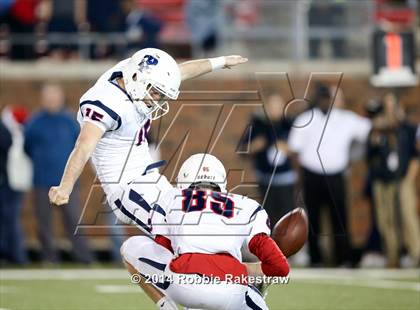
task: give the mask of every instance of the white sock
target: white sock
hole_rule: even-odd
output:
[[[168,297],[166,296],[164,296],[156,303],[157,309],[164,310],[178,310],[178,308],[175,302]]]

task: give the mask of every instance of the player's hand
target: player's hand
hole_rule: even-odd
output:
[[[281,140],[277,140],[276,145],[277,149],[287,154],[289,152],[289,148],[286,142],[285,142]]]
[[[225,60],[226,64],[225,63],[225,68],[230,68],[237,65],[245,63],[249,60],[248,59],[243,57],[239,55],[228,55],[230,56],[225,56]]]
[[[49,200],[52,205],[60,206],[61,205],[67,204],[69,201],[70,192],[67,191],[62,188],[63,187],[57,186],[53,186],[55,187],[51,187],[49,191]]]
[[[262,136],[258,136],[252,141],[251,146],[252,152],[258,152],[262,150],[262,149],[266,147],[267,143],[266,138]]]

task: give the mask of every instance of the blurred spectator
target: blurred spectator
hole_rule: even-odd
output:
[[[0,24],[6,25],[4,31],[11,33],[32,35],[34,31],[39,18],[38,13],[38,7],[41,1],[42,0],[16,0],[12,1],[6,0],[8,1],[1,1]],[[35,56],[33,44],[25,44],[17,43],[12,45],[10,52],[10,57],[13,59],[25,60],[34,58]]]
[[[419,154],[420,154],[420,125],[418,125],[416,135],[416,147]]]
[[[323,261],[319,246],[320,226],[320,216],[322,207],[327,206],[331,217],[334,236],[334,252],[335,264],[342,265],[352,262],[351,251],[347,226],[347,190],[345,173],[349,165],[350,147],[353,141],[365,142],[371,127],[370,121],[354,113],[332,105],[332,96],[327,86],[319,84],[316,89],[313,109],[308,110],[297,117],[291,130],[288,141],[290,150],[297,155],[297,161],[301,168],[301,179],[299,184],[303,184],[304,194],[304,200],[308,213],[310,226],[309,241],[309,248],[312,266],[319,266]]]
[[[7,181],[7,162],[8,152],[12,144],[12,138],[10,133],[3,123],[3,122],[0,117],[0,134],[1,132],[0,139],[0,185],[3,186]]]
[[[73,148],[79,132],[79,127],[75,119],[64,110],[64,94],[62,88],[55,84],[45,84],[41,92],[41,103],[42,109],[30,119],[25,131],[25,150],[33,161],[34,173],[33,181],[34,191],[34,205],[37,218],[39,235],[42,248],[42,260],[52,262],[57,262],[57,255],[53,241],[52,209],[49,202],[48,193],[50,187],[59,184],[68,157]],[[89,264],[92,260],[91,252],[83,238],[73,235],[78,222],[79,207],[80,203],[79,190],[77,185],[70,197],[69,206],[55,209],[62,213],[66,232],[73,245],[73,250],[76,260]]]
[[[122,30],[123,26],[124,15],[122,10],[123,2],[126,2],[127,0],[120,1],[110,0],[88,0],[87,3],[87,19],[89,23],[90,31],[102,33],[114,32]]]
[[[0,1],[0,16],[2,16],[8,13],[9,10],[15,1],[16,0],[2,0],[4,1]]]
[[[158,40],[160,32],[162,28],[162,23],[147,11],[141,9],[137,4],[135,0],[125,1],[124,9],[126,13],[125,26],[125,31],[128,42],[128,49],[127,54],[131,54],[139,49],[151,47],[152,48],[158,48],[159,46]]]
[[[368,238],[365,246],[363,250],[363,255],[360,261],[360,267],[367,268],[377,267],[375,268],[385,267],[386,264],[382,249],[381,238],[378,230],[374,202],[373,191],[372,168],[368,165],[367,169],[368,169],[365,179],[364,184],[363,194],[371,206],[370,211],[371,220],[370,221],[370,229]],[[365,110],[371,121],[375,120],[380,113],[382,113],[383,107],[381,100],[375,98],[368,101],[365,106]]]
[[[267,97],[265,108],[266,114],[262,111],[253,115],[251,122],[251,132],[249,136],[251,143],[250,148],[257,179],[262,197],[265,197],[264,202],[264,207],[268,214],[271,222],[274,224],[285,214],[294,208],[294,186],[297,179],[296,172],[292,169],[290,161],[287,154],[286,145],[288,135],[293,121],[283,115],[285,103],[282,97],[277,92],[271,92]]]
[[[87,3],[87,18],[89,25],[89,31],[104,34],[108,33],[123,32],[125,27],[125,17],[123,11],[123,7],[126,0],[121,1],[109,0],[89,0]],[[95,59],[102,59],[110,56],[116,53],[123,54],[125,46],[121,47],[120,45],[111,43],[106,40],[102,40],[92,45],[91,56]]]
[[[105,220],[108,227],[108,231],[110,244],[110,257],[111,261],[115,264],[121,264],[121,256],[120,249],[122,244],[126,239],[126,233],[123,225],[121,224],[112,211],[106,213]],[[104,204],[108,204],[107,203],[105,198]]]
[[[344,25],[345,17],[345,13],[343,5],[344,0],[335,0],[331,1],[312,1],[310,7],[308,15],[309,29],[320,27],[320,29],[325,28],[331,30],[335,30],[339,27]],[[328,40],[331,45],[334,58],[342,58],[346,57],[346,43],[343,37],[336,36]],[[310,58],[319,58],[322,39],[319,37],[309,38],[309,54]]]
[[[8,254],[7,244],[7,240],[2,236],[7,236],[6,229],[7,225],[5,221],[8,217],[4,214],[7,212],[6,205],[7,207],[9,202],[8,195],[9,188],[7,178],[7,162],[8,152],[12,144],[12,140],[11,135],[7,128],[4,125],[0,118],[0,210],[1,214],[0,219],[1,223],[0,228],[1,232],[0,237],[0,259],[6,259]]]
[[[206,55],[214,51],[218,44],[218,27],[220,23],[220,13],[222,8],[219,0],[204,0],[198,1],[192,0],[188,0],[185,6],[187,23],[191,33],[193,52],[196,57],[203,55]]]
[[[31,166],[28,159],[23,152],[23,134],[22,125],[26,118],[27,114],[25,108],[15,107],[6,107],[2,113],[0,129],[1,133],[0,148],[1,148],[0,189],[0,259],[4,259],[10,263],[23,264],[27,262],[27,257],[21,224],[20,212],[22,208],[23,191],[28,190],[31,182],[30,175]]]
[[[76,33],[80,30],[86,30],[87,25],[86,0],[42,0],[43,17],[47,24],[47,29],[49,33]],[[62,43],[54,43],[50,45],[50,54],[53,58],[62,59],[69,57],[77,57],[77,45],[63,41]]]
[[[399,254],[400,246],[398,230],[398,211],[401,218],[403,239],[409,253],[414,266],[419,264],[420,254],[420,230],[417,212],[417,199],[415,187],[415,181],[418,170],[418,153],[416,149],[416,127],[406,121],[403,110],[399,107],[395,96],[389,93],[384,98],[384,112],[379,115],[388,126],[384,129],[373,129],[369,136],[368,153],[368,161],[372,171],[374,201],[379,230],[384,242],[389,267],[397,267],[399,263]],[[397,201],[399,201],[399,207],[397,210]]]

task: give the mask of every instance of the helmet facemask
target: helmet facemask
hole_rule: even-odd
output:
[[[156,85],[148,84],[146,90],[144,99],[142,100],[146,108],[145,114],[151,119],[155,120],[169,112],[169,105],[168,100],[170,100],[169,96],[166,95],[164,91],[160,89]]]
[[[147,118],[154,120],[166,114],[169,110],[168,100],[177,100],[179,93],[179,89],[181,77],[178,65],[174,59],[167,53],[157,49],[147,48],[139,51],[134,54],[127,63],[122,70],[126,90],[134,104],[137,110],[145,114]]]
[[[131,91],[131,96],[133,100],[135,105],[140,105],[140,109],[146,116],[152,120],[156,120],[169,112],[169,100],[176,100],[178,96],[179,92],[168,94],[163,88],[159,86],[159,83],[148,80],[141,80],[137,81],[138,76],[136,72],[132,77],[132,82],[129,86],[137,88]]]
[[[196,182],[192,183],[187,187],[190,189],[197,190],[202,189],[209,190],[213,191],[222,192],[222,190],[219,184],[214,183],[210,182],[203,182],[199,181],[201,182]]]

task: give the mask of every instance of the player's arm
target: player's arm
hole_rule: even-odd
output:
[[[283,276],[287,275],[289,272],[289,266],[287,260],[284,256],[283,253],[279,253],[275,246],[273,252],[272,249],[266,250],[269,253],[275,253],[268,255],[278,256],[270,260],[263,257],[261,258],[265,260],[264,266],[265,272],[263,271],[262,266],[262,262],[244,263],[246,267],[248,275],[254,277],[265,276],[263,275],[273,276],[277,273],[278,275]],[[259,248],[262,248],[262,251],[259,255],[264,254],[265,250],[264,249],[264,245],[258,244],[254,244],[259,241],[257,239],[251,239],[252,243],[253,241],[252,247],[254,252],[261,251]],[[274,261],[274,267],[270,266],[270,261]],[[275,268],[280,269],[276,272]],[[260,261],[262,259],[259,257]]]
[[[182,81],[198,77],[202,75],[206,74],[218,69],[226,68],[230,68],[237,65],[244,63],[249,60],[239,55],[230,55],[228,56],[223,56],[214,58],[193,60],[185,62],[180,64],[179,67],[181,74],[181,79]]]
[[[84,122],[74,148],[70,155],[68,160],[59,186],[51,187],[49,194],[50,202],[55,205],[62,205],[68,203],[69,197],[75,184],[88,160],[96,147],[104,132],[101,128],[90,122]]]
[[[273,239],[263,232],[254,236],[248,244],[250,252],[258,257],[261,262],[261,266],[260,267],[263,273],[267,276],[287,276],[290,269],[286,258]],[[259,268],[256,265],[255,268]]]
[[[246,239],[246,243],[250,252],[256,256],[260,260],[261,264],[260,266],[256,265],[247,265],[247,269],[249,273],[259,275],[259,268],[261,268],[262,273],[267,276],[287,276],[289,272],[289,266],[286,258],[274,240],[269,236],[271,231],[267,213],[262,207],[258,206],[253,212],[250,218],[249,226],[251,230],[250,234]]]

